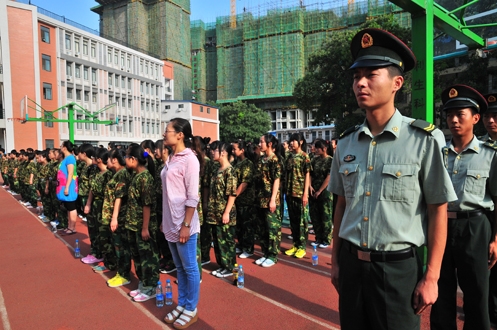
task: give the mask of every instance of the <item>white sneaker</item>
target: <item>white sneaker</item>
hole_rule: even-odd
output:
[[[288,235],[287,238],[291,240],[293,240],[293,236],[292,235]]]
[[[237,255],[238,254],[244,252],[239,248],[237,247],[235,251]]]
[[[254,254],[246,253],[248,252],[244,252],[240,254],[239,257],[240,258],[245,259],[243,258],[247,258],[253,255]]]
[[[87,218],[86,217],[82,217],[81,220],[85,222],[87,222]]]
[[[266,259],[261,265],[263,267],[268,268],[275,265],[275,262],[270,259]]]
[[[313,242],[311,242],[311,245],[314,246],[318,246],[320,243],[317,241]]]
[[[220,268],[218,269],[213,271],[209,274],[216,276],[219,271],[220,273],[223,269],[224,268]]]
[[[84,217],[80,214],[78,214],[79,219],[80,218],[82,218]]]
[[[262,257],[261,258],[255,261],[255,262],[256,265],[260,265],[268,258]]]
[[[320,243],[318,247],[321,248],[327,248],[329,245],[325,243],[321,243],[321,245]]]
[[[27,207],[31,207],[32,206],[30,202],[27,202],[23,204]]]

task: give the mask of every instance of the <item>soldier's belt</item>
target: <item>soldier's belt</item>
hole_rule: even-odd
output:
[[[477,209],[479,210],[464,211],[460,211],[454,212],[448,211],[447,213],[448,219],[466,219],[483,215],[485,214],[485,210],[483,209]]]
[[[363,250],[347,241],[344,240],[342,244],[348,251],[362,261],[369,262],[386,262],[399,261],[407,259],[415,256],[415,252],[413,247],[408,248],[396,251],[381,251]]]

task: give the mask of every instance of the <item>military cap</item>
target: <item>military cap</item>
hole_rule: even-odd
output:
[[[449,87],[442,92],[442,96],[443,108],[444,111],[457,108],[459,109],[466,108],[471,108],[475,109],[478,113],[482,113],[486,111],[488,106],[486,99],[475,89],[465,85],[458,84]]]
[[[414,54],[407,46],[407,45],[394,35],[389,32],[380,29],[372,28],[368,28],[357,33],[352,40],[350,47],[354,62],[349,69],[364,67],[384,67],[394,65],[398,67],[404,72],[413,69],[416,64],[416,59]]]
[[[492,93],[494,94],[488,94],[484,96],[488,104],[488,108],[487,108],[486,112],[491,112],[493,113],[497,112],[497,93]]]

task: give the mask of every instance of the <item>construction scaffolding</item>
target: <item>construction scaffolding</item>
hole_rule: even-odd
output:
[[[201,102],[206,102],[203,91],[212,91],[213,83],[217,81],[217,102],[224,103],[239,100],[251,100],[269,108],[276,104],[291,106],[290,102],[281,100],[292,96],[294,84],[304,76],[307,61],[310,55],[319,49],[334,31],[346,29],[362,24],[368,19],[385,14],[393,14],[402,26],[410,26],[410,14],[385,0],[373,0],[354,2],[344,1],[303,5],[305,1],[288,0],[284,1],[269,1],[266,5],[246,10],[237,16],[235,29],[230,24],[230,16],[218,17],[215,24],[215,50],[211,47],[208,53],[206,46],[209,42],[207,32],[211,40],[213,29],[201,21],[196,21],[191,23],[192,45],[192,64],[195,70],[193,81],[194,89],[199,91],[197,99]]]

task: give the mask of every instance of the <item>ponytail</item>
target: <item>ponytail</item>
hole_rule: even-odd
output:
[[[140,165],[145,166],[146,166],[148,170],[153,177],[155,177],[155,166],[154,161],[151,155],[142,148],[141,146],[137,145],[132,145],[128,150],[128,155],[134,157]]]

